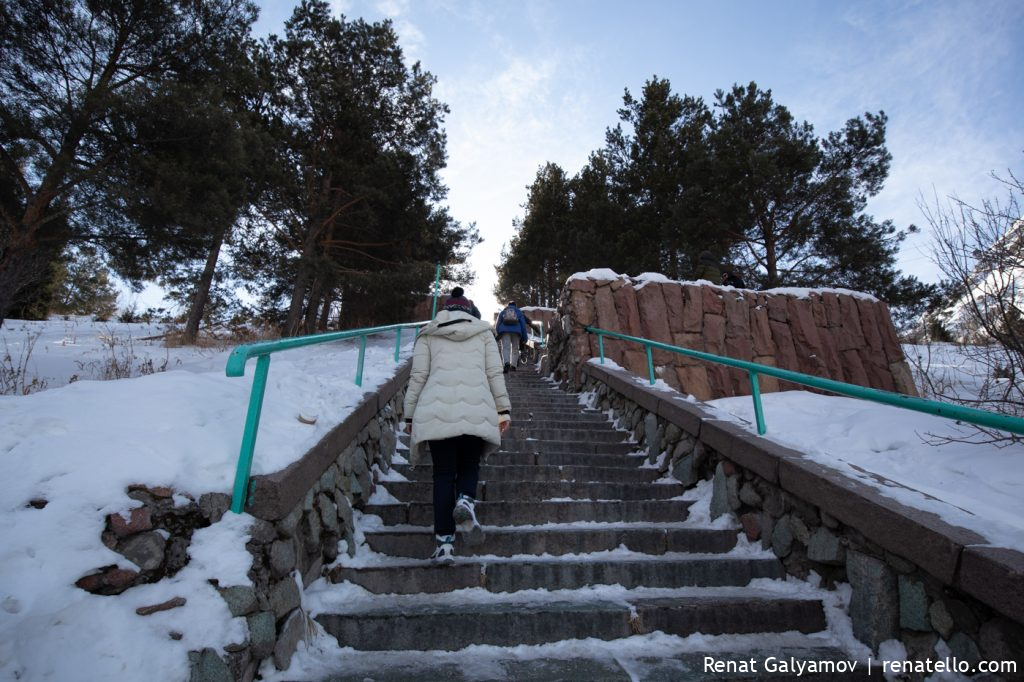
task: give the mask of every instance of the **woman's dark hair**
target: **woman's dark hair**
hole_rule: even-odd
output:
[[[455,287],[451,292],[451,296],[454,298],[462,297],[465,291],[460,287]]]

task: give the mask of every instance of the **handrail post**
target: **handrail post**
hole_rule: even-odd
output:
[[[436,316],[437,308],[437,302],[439,294],[439,284],[441,267],[439,262],[436,267],[436,273],[435,277],[434,290],[431,318],[432,319]]]
[[[749,375],[751,386],[757,431],[760,436],[766,434],[766,427],[764,417],[758,375],[755,371],[750,371]]]
[[[401,344],[402,328],[398,327],[396,335],[396,342],[394,354],[394,361],[397,363],[399,360],[399,353]]]
[[[650,384],[653,385],[655,384],[655,377],[652,354],[652,348],[650,344],[645,344],[646,356],[649,375]]]
[[[600,364],[604,364],[605,357],[604,354],[604,349],[603,334],[598,333],[599,346]]]
[[[355,382],[357,386],[361,387],[362,383],[366,342],[366,334],[360,336],[360,347]]]
[[[231,510],[235,513],[242,513],[248,494],[249,478],[269,368],[270,358],[269,354],[258,356],[251,390],[247,415],[233,490]]]

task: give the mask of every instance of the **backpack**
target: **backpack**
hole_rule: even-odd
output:
[[[516,310],[511,307],[506,307],[501,314],[501,319],[502,323],[509,324],[518,324],[519,322],[518,316]]]

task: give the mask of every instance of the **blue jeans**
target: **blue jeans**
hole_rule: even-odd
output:
[[[434,529],[436,535],[453,535],[456,529],[452,515],[458,495],[463,494],[471,498],[476,499],[479,477],[479,466],[485,443],[479,436],[461,435],[448,439],[428,441],[433,463],[433,495]]]

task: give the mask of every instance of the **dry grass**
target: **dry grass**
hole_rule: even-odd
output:
[[[195,343],[191,344],[182,343],[182,330],[177,328],[169,330],[164,336],[164,346],[168,348],[192,347],[219,350],[228,350],[239,345],[269,340],[276,340],[281,338],[279,331],[270,327],[215,327],[201,329]]]

